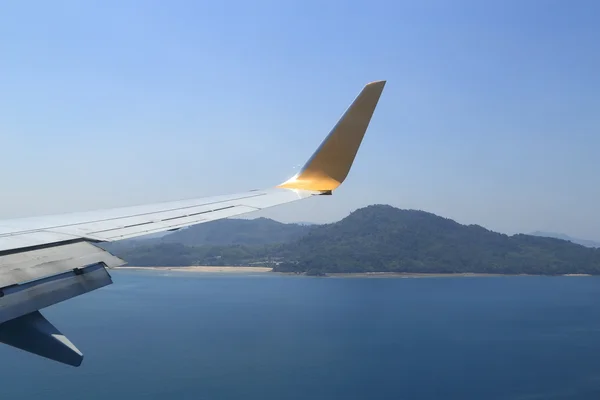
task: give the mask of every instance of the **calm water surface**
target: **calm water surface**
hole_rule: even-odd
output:
[[[0,345],[0,388],[4,399],[251,399],[261,400],[304,399],[522,399],[600,399],[600,279],[587,277],[428,278],[421,279],[319,278],[280,276],[274,274],[230,275],[145,271],[112,272],[115,284],[45,310],[45,314],[86,354],[82,368],[68,367]]]

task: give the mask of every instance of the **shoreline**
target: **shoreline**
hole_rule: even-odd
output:
[[[520,276],[518,275],[482,273],[416,273],[394,272],[365,272],[363,273],[330,273],[326,276],[348,278],[357,277],[390,278],[445,278],[468,277],[491,277],[514,276]]]
[[[475,277],[473,278],[482,277],[508,277],[531,276],[555,276],[562,277],[560,276],[569,277],[591,277],[591,274],[573,274],[551,275],[513,274],[476,273],[414,273],[392,272],[365,272],[363,273],[330,273],[326,274],[327,277],[352,278],[370,277],[375,278],[456,278]]]
[[[258,273],[272,272],[272,268],[268,267],[251,267],[229,266],[185,266],[177,267],[155,266],[144,267],[130,266],[125,266],[121,267],[115,267],[116,270],[146,270],[169,271],[209,273],[212,272],[237,273],[257,272]]]
[[[357,272],[353,273],[327,273],[320,277],[343,278],[447,278],[470,277],[497,277],[520,276],[552,276],[550,275],[508,274],[478,273],[418,273],[396,272]],[[113,270],[145,270],[208,273],[272,273],[281,275],[298,276],[310,276],[303,273],[285,272],[273,272],[273,268],[269,267],[224,266],[184,266],[178,267],[156,266],[143,267],[135,266],[114,267]],[[591,277],[591,274],[564,274],[555,276],[574,277]]]

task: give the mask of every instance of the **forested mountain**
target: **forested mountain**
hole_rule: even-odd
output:
[[[600,251],[555,238],[539,237],[521,234],[510,236],[490,231],[477,225],[462,225],[452,220],[421,211],[396,209],[390,206],[376,205],[358,210],[337,223],[315,227],[303,238],[286,246],[286,263],[279,266],[278,270],[308,271],[312,269],[329,272],[353,272],[376,271],[448,273],[452,272],[521,273],[544,274],[583,273],[600,273]]]
[[[521,234],[510,236],[490,231],[477,225],[462,225],[452,220],[422,211],[404,210],[385,205],[374,205],[357,210],[342,220],[331,224],[299,227],[307,230],[302,234],[299,229],[285,234],[290,240],[277,243],[260,240],[253,244],[248,242],[252,234],[252,223],[262,224],[266,221],[246,220],[248,230],[236,239],[238,244],[217,246],[206,245],[212,243],[223,244],[228,232],[215,230],[215,239],[200,235],[201,241],[195,242],[189,240],[188,244],[203,243],[203,245],[187,245],[164,240],[174,235],[169,235],[160,242],[140,245],[121,251],[117,248],[112,252],[124,258],[132,265],[236,265],[267,264],[275,266],[275,270],[287,272],[420,272],[442,273],[463,272],[550,274],[581,273],[600,274],[600,249],[587,248],[564,240]]]

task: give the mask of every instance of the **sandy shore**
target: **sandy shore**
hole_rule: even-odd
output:
[[[259,272],[271,272],[273,268],[263,267],[251,267],[229,266],[198,266],[176,267],[167,267],[161,266],[143,267],[127,266],[125,267],[118,267],[114,269],[123,270],[152,270],[190,272],[219,272],[236,273]]]

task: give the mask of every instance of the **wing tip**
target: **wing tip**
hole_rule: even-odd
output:
[[[386,80],[380,80],[367,83],[319,147],[303,167],[301,171],[277,187],[281,188],[306,190],[324,192],[331,192],[341,185],[346,178],[354,161],[357,151],[360,146],[385,85]]]

